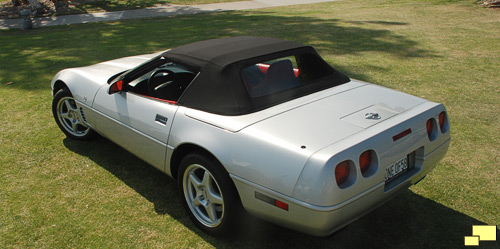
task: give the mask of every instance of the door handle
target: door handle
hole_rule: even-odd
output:
[[[166,125],[168,120],[168,118],[161,115],[157,114],[155,120],[157,122],[163,125]]]

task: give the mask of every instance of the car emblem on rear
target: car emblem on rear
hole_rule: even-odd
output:
[[[377,113],[366,113],[365,115],[365,119],[377,120],[381,119],[381,116]]]

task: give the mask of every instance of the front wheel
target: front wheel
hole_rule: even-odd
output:
[[[64,132],[66,136],[74,139],[83,140],[89,139],[90,137],[94,135],[94,131],[87,125],[85,121],[81,111],[77,106],[75,101],[68,89],[60,89],[55,95],[52,104],[52,110],[54,118],[60,129]]]
[[[228,174],[216,160],[206,156],[197,154],[190,154],[181,161],[178,177],[178,184],[180,193],[183,199],[183,203],[187,210],[191,219],[200,229],[209,234],[214,236],[227,235],[239,226],[237,225],[241,210],[241,204],[235,187]]]

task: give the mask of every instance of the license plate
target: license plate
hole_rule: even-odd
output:
[[[408,156],[405,156],[405,157],[399,160],[391,165],[385,169],[385,181],[386,183],[394,179],[398,176],[408,171]]]

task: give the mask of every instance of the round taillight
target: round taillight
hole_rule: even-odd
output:
[[[439,126],[442,133],[445,133],[448,129],[449,126],[448,125],[446,114],[446,113],[447,112],[443,111],[439,114],[438,118]]]
[[[346,182],[349,176],[350,170],[350,165],[348,161],[343,161],[336,166],[335,171],[335,176],[337,184],[340,186]]]
[[[427,119],[426,126],[427,132],[429,140],[432,141],[436,139],[437,137],[437,128],[436,121],[432,118],[428,120]]]
[[[426,125],[427,132],[429,136],[430,136],[430,135],[432,132],[432,123],[433,123],[432,119],[428,119],[430,120],[427,120]]]
[[[366,175],[366,173],[369,169],[371,164],[372,156],[370,155],[372,155],[371,151],[366,151],[362,153],[359,158],[359,164],[361,172],[364,175]]]
[[[442,111],[439,115],[439,126],[442,127],[443,127],[445,119],[445,113],[443,112]]]

